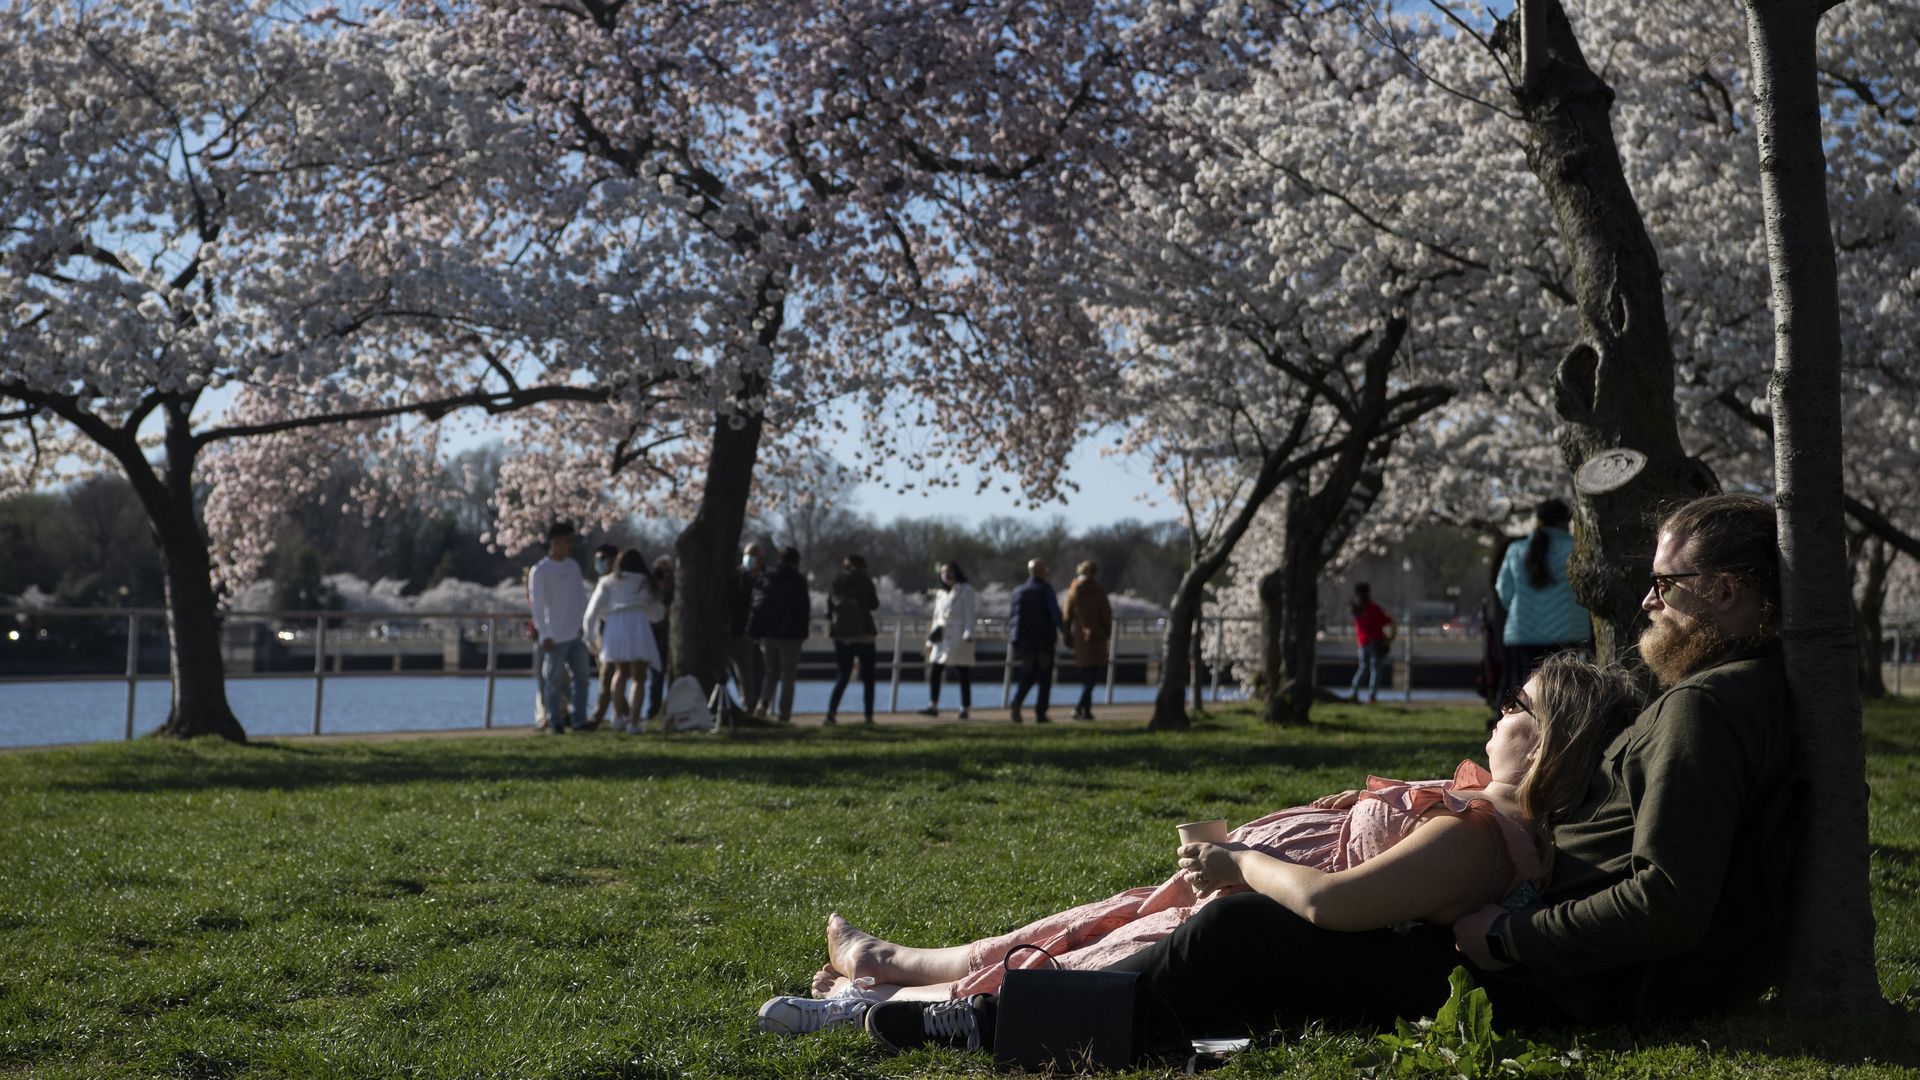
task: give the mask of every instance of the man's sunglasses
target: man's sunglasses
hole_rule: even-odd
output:
[[[1656,573],[1652,575],[1652,588],[1659,600],[1665,604],[1667,592],[1681,579],[1702,576],[1707,572],[1695,572],[1660,574]]]

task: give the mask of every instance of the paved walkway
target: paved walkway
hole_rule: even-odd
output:
[[[512,726],[489,729],[470,728],[408,732],[404,731],[263,736],[254,741],[296,742],[304,744],[361,743],[470,738],[523,738],[543,734],[530,726]],[[875,726],[928,727],[942,725],[1010,725],[1010,713],[1006,708],[971,710],[969,721],[959,721],[952,710],[943,710],[939,717],[931,718],[912,712],[875,713]],[[1152,703],[1130,703],[1095,707],[1096,722],[1120,722],[1143,723],[1151,717]],[[795,715],[792,726],[799,728],[824,727],[823,714]],[[1049,718],[1053,723],[1092,726],[1070,720],[1071,704],[1064,709],[1050,709]],[[842,713],[839,727],[861,727],[860,714],[856,711],[850,720]],[[1024,712],[1027,725],[1034,722],[1030,705]],[[586,737],[608,737],[608,732],[593,732]],[[690,731],[681,734],[696,738],[702,732]]]

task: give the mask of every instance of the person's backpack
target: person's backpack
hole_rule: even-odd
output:
[[[684,675],[670,683],[664,703],[664,720],[667,730],[675,731],[690,730],[706,730],[712,728],[713,718],[698,680],[691,675]]]

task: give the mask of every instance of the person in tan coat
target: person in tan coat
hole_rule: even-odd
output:
[[[1098,566],[1091,559],[1078,564],[1076,577],[1067,591],[1063,608],[1063,635],[1072,651],[1082,684],[1081,695],[1072,719],[1090,721],[1094,719],[1091,707],[1094,688],[1106,680],[1110,641],[1113,629],[1112,609],[1106,592],[1097,580]]]

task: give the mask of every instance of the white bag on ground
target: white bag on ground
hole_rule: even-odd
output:
[[[709,729],[712,725],[712,716],[698,680],[690,675],[683,675],[669,685],[664,705],[665,724],[668,730],[677,731],[700,729]]]

